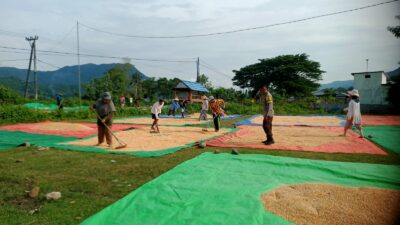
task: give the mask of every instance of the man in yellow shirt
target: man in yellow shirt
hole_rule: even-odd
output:
[[[271,94],[269,92],[267,86],[266,87],[265,85],[260,88],[259,92],[260,96],[260,101],[263,106],[263,118],[264,116],[263,123],[263,129],[265,133],[267,138],[263,143],[267,145],[270,145],[275,143],[273,138],[272,127],[272,123],[274,114],[273,105],[273,98]]]

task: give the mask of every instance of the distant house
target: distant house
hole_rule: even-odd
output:
[[[367,112],[375,112],[376,110],[380,111],[385,109],[389,104],[387,100],[388,92],[389,88],[389,84],[388,82],[390,78],[385,72],[381,71],[377,71],[373,72],[360,72],[351,74],[354,78],[354,89],[358,89],[360,96],[360,102],[362,107],[362,111]]]
[[[174,96],[180,99],[184,100],[188,100],[192,102],[201,102],[201,96],[204,95],[209,92],[209,90],[201,84],[196,82],[189,81],[185,81],[181,80],[173,89],[174,93]]]

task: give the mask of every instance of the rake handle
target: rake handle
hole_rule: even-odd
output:
[[[108,125],[106,125],[100,117],[98,113],[96,112],[98,111],[94,111],[97,117],[106,128],[112,135],[117,141],[120,145],[126,145],[126,143],[125,143],[118,138]]]

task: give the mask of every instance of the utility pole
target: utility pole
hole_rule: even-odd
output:
[[[78,70],[78,77],[79,93],[79,100],[81,106],[81,84],[80,67],[80,57],[79,40],[79,23],[77,20],[77,54]]]
[[[369,59],[366,59],[366,71],[368,74],[368,65]]]
[[[33,48],[34,60],[34,78],[35,94],[35,100],[39,99],[38,98],[38,86],[37,69],[37,65],[36,48],[36,43],[34,40],[33,44]]]
[[[200,72],[199,65],[200,61],[199,63],[199,57],[198,57],[196,62],[197,68],[197,75],[196,82],[200,82]]]
[[[35,60],[34,64],[35,76],[35,90],[37,90],[37,86],[36,73],[36,56],[35,43],[37,39],[38,41],[38,36],[32,37],[26,37],[26,39],[29,43],[31,48],[30,59],[29,58],[29,63],[26,80],[25,86],[25,90],[24,97],[27,98],[28,96],[28,89],[29,85],[30,73],[32,61],[33,53],[35,56],[34,55]],[[37,98],[37,91],[35,97]],[[35,51],[35,55],[34,53]]]

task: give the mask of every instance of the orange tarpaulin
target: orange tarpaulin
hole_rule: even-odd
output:
[[[360,138],[358,134],[354,133],[353,131],[349,131],[347,137],[338,136],[343,133],[343,128],[339,127],[315,127],[277,126],[273,128],[275,143],[274,145],[264,145],[261,141],[265,140],[265,135],[263,130],[261,127],[253,126],[240,126],[240,130],[213,140],[207,142],[207,146],[224,147],[255,148],[265,149],[282,150],[307,151],[314,152],[337,153],[361,153],[386,155],[386,152],[382,150],[366,139]]]

